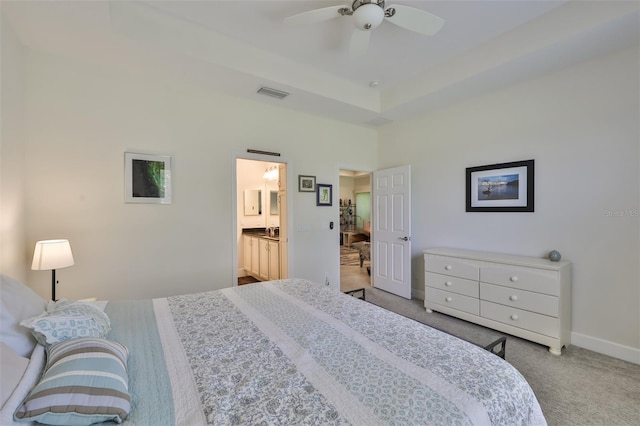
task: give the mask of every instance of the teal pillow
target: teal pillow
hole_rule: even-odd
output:
[[[49,347],[47,351],[47,362],[43,375],[13,416],[16,421],[33,421],[53,425],[88,425],[99,422],[112,421],[119,423],[126,419],[130,411],[130,396],[128,390],[128,378],[127,367],[128,349],[120,343],[100,338],[81,338],[67,340]]]

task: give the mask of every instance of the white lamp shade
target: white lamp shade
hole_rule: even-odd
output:
[[[36,242],[31,270],[49,270],[67,267],[74,265],[74,261],[69,241],[65,239],[59,239],[55,240],[44,240]]]

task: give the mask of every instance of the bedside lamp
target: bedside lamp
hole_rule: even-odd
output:
[[[56,282],[55,273],[56,269],[67,267],[74,265],[74,261],[69,241],[65,239],[59,239],[55,240],[44,240],[36,242],[31,270],[52,270],[52,300],[56,302],[55,291]]]

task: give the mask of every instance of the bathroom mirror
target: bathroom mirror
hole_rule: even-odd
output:
[[[261,190],[244,190],[244,212],[245,216],[260,215],[262,214],[261,207],[262,204],[261,199]]]
[[[269,211],[270,215],[279,215],[278,193],[278,191],[270,191],[270,199],[269,206],[270,204],[270,209]]]

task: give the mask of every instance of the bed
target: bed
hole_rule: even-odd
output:
[[[191,425],[210,424],[321,425],[454,424],[459,425],[516,424],[543,425],[545,420],[534,393],[520,373],[499,357],[474,345],[356,298],[339,293],[307,280],[288,279],[228,288],[222,290],[149,300],[94,303],[110,319],[110,330],[105,340],[125,349],[127,388],[130,406],[115,419],[131,425]],[[0,422],[8,421],[41,377],[46,357],[44,345],[36,344],[25,371],[15,390],[3,407]],[[80,423],[91,416],[73,418]]]

